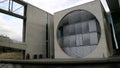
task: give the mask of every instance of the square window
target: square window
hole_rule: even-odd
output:
[[[83,34],[83,45],[90,45],[90,34],[89,33],[87,34]]]
[[[84,34],[85,33],[89,33],[88,22],[82,22],[82,33]]]
[[[80,23],[76,23],[75,26],[75,34],[82,34],[82,23],[78,22]]]
[[[69,25],[69,35],[75,35],[75,26],[76,25],[73,24]]]
[[[63,38],[64,47],[69,47],[70,45],[70,38],[71,37],[67,36]]]
[[[93,32],[97,31],[97,27],[96,22],[95,20],[90,20],[88,21],[89,27],[89,32]]]
[[[79,35],[76,35],[76,46],[84,45],[83,44],[82,35],[81,34],[77,34]]]
[[[98,44],[98,37],[97,33],[90,33],[90,44],[92,45],[95,44],[93,45]]]
[[[76,39],[75,35],[71,35],[73,36],[69,36],[70,43],[70,47],[75,47],[76,46],[76,42],[75,39]]]

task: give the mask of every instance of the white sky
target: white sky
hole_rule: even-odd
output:
[[[54,12],[68,8],[73,6],[78,5],[91,1],[94,1],[92,0],[23,0],[25,1],[40,8],[48,12],[53,14]]]

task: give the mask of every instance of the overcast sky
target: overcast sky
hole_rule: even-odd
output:
[[[72,7],[73,6],[82,4],[87,2],[94,1],[92,0],[23,0],[38,7],[48,12],[53,14],[54,12],[65,9],[66,8]]]
[[[88,2],[93,1],[95,0],[23,0],[25,1],[40,8],[48,12],[53,14],[54,12],[62,10],[70,7],[82,4]],[[107,11],[109,11],[109,10],[106,4],[105,5],[105,0],[101,0],[104,5],[105,6]]]

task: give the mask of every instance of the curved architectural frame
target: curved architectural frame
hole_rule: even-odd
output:
[[[72,57],[84,57],[91,53],[93,51],[94,51],[97,46],[99,42],[101,31],[99,23],[96,18],[93,14],[85,10],[75,10],[73,11],[72,11],[67,14],[63,17],[58,25],[57,32],[57,36],[58,42],[60,45],[60,46],[65,53]]]

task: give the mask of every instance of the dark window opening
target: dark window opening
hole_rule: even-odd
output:
[[[35,54],[33,57],[33,59],[37,59],[37,55]]]
[[[113,23],[115,31],[116,38],[118,46],[118,48],[116,48],[115,43],[116,42],[112,42],[115,44],[113,44],[114,52],[115,55],[120,55],[120,15],[119,17],[120,13],[119,14],[120,10],[119,8],[119,10],[115,10],[117,11],[111,13],[112,15]]]
[[[43,55],[41,53],[39,56],[39,59],[43,58]]]

